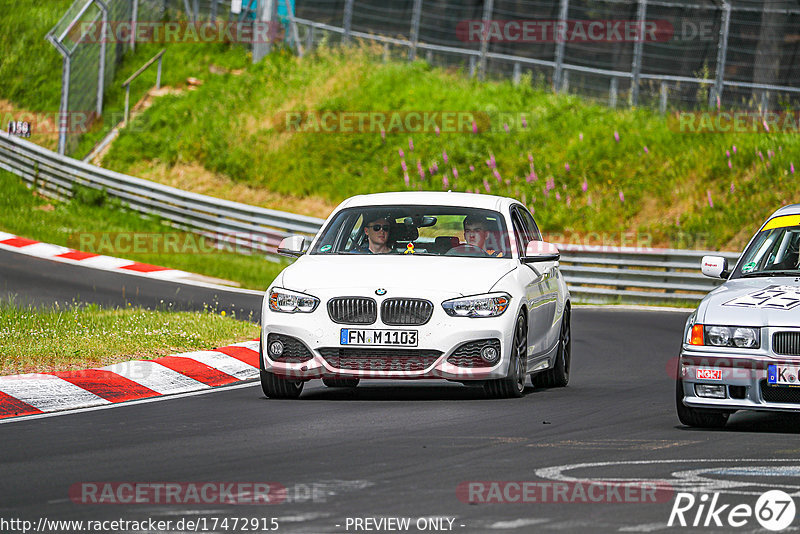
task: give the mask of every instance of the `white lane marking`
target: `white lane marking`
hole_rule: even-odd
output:
[[[698,473],[707,473],[711,468],[681,471],[676,471],[669,474],[674,478],[639,477],[627,478],[619,475],[619,466],[630,465],[656,465],[702,463],[733,464],[738,463],[760,463],[764,464],[797,463],[797,459],[787,459],[767,458],[757,459],[735,458],[716,458],[710,459],[639,460],[635,461],[618,461],[572,464],[536,469],[535,474],[541,478],[566,482],[579,482],[583,483],[600,482],[607,480],[618,482],[644,482],[653,487],[663,490],[671,490],[675,492],[717,492],[733,495],[762,495],[763,489],[746,490],[741,488],[751,488],[772,487],[766,484],[741,480],[734,480],[714,479],[701,476]],[[599,477],[584,478],[567,475],[566,472],[581,469],[601,468],[611,466],[616,467],[616,474],[609,478]]]
[[[106,404],[110,402],[67,381],[52,375],[38,374],[25,374],[6,378],[0,378],[0,391],[24,402],[42,411],[64,410]]]
[[[180,393],[211,387],[153,361],[130,361],[103,367],[102,369],[116,373],[161,394]]]
[[[188,397],[223,391],[243,388],[260,386],[260,382],[247,382],[249,383],[223,386],[185,393],[173,395],[153,397],[118,403],[111,403],[103,405],[66,411],[51,413],[37,414],[26,416],[0,419],[0,425],[26,421],[84,413],[102,410],[118,408]]]
[[[526,519],[522,518],[520,519],[505,521],[499,521],[488,525],[488,528],[495,529],[515,529],[538,524],[549,522],[551,519],[543,518],[532,518]]]
[[[252,366],[242,361],[222,353],[214,351],[196,351],[186,353],[176,354],[173,356],[189,358],[209,366],[231,376],[241,379],[247,379],[256,378],[260,375],[258,368]]]
[[[622,532],[652,532],[665,529],[670,528],[665,521],[661,523],[652,523],[629,526],[620,528],[619,531]]]
[[[691,308],[668,307],[636,305],[618,305],[610,304],[606,305],[590,304],[576,304],[572,306],[575,309],[612,311],[641,311],[664,312],[671,312],[690,313],[695,310]]]

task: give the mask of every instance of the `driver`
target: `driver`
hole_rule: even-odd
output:
[[[367,223],[364,226],[364,230],[367,236],[368,242],[366,248],[362,250],[363,253],[380,254],[390,253],[394,249],[390,246],[389,235],[391,227],[388,217],[382,216],[373,216],[373,218],[367,219]]]
[[[488,255],[498,257],[504,254],[500,251],[495,250],[491,247],[487,248],[487,239],[491,234],[489,228],[493,226],[485,216],[475,215],[469,215],[463,220],[465,244],[475,246],[485,250]],[[490,243],[493,240],[489,239]]]

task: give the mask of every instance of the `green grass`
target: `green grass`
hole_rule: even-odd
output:
[[[134,232],[143,234],[176,234],[175,230],[169,227],[162,220],[141,218],[137,213],[122,209],[122,204],[93,191],[80,190],[73,202],[57,202],[36,196],[28,190],[19,178],[5,171],[0,171],[0,230],[36,240],[80,249],[82,235],[91,235],[92,242],[99,246],[103,235],[108,234],[113,242],[119,242],[123,248],[117,250],[99,249],[96,252],[147,263],[188,271],[239,283],[246,288],[265,290],[267,286],[287,263],[273,263],[262,256],[242,255],[233,252],[204,253],[205,247],[186,248],[185,253],[149,252],[146,248],[127,245],[130,241],[113,241],[114,236]]]
[[[212,348],[258,337],[258,326],[254,323],[235,319],[213,310],[202,312],[180,312],[168,310],[119,309],[103,308],[96,305],[38,308],[0,301],[0,375],[19,374],[31,372],[50,372],[103,366],[132,359],[148,359],[173,353]]]
[[[136,128],[124,130],[104,160],[104,166],[125,172],[145,160],[170,165],[196,162],[235,181],[293,196],[320,195],[335,202],[354,194],[403,189],[443,190],[443,173],[454,190],[475,190],[519,198],[531,207],[544,231],[559,233],[562,241],[604,241],[619,245],[622,236],[639,243],[684,248],[738,248],[773,209],[798,198],[798,185],[789,165],[800,166],[800,139],[795,135],[753,134],[679,134],[670,130],[664,117],[647,108],[616,110],[536,88],[528,76],[518,87],[509,82],[477,82],[458,72],[435,69],[423,62],[383,61],[367,49],[324,50],[300,60],[287,53],[277,53],[238,76],[216,76],[197,91],[162,98],[135,121]],[[478,133],[387,134],[385,141],[378,132],[358,134],[288,133],[277,127],[280,110],[432,110],[488,112],[496,119],[489,130]],[[528,126],[510,121],[507,133],[497,112],[524,114]],[[500,177],[499,182],[485,162],[494,156]],[[405,159],[411,184],[406,186],[400,160]],[[729,170],[726,153],[736,147]],[[422,179],[417,171],[418,163],[426,170]],[[436,163],[439,169],[433,176],[429,170]]]

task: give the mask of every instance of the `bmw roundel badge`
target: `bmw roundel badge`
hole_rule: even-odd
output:
[[[378,288],[380,289],[376,289],[375,294],[379,296],[382,296],[386,294],[387,292],[387,290],[383,288]]]

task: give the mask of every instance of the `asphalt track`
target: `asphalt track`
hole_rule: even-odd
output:
[[[483,503],[459,499],[458,486],[471,481],[514,481],[551,482],[571,476],[589,480],[626,479],[665,484],[674,491],[720,492],[719,503],[755,505],[758,495],[768,489],[800,490],[798,417],[748,413],[735,414],[724,431],[682,428],[675,415],[671,361],[677,354],[685,313],[576,309],[573,314],[573,370],[569,387],[560,389],[529,389],[523,399],[487,400],[481,391],[456,384],[432,382],[365,382],[353,392],[328,389],[311,381],[299,401],[266,400],[257,385],[153,402],[0,424],[0,519],[161,520],[204,519],[210,529],[215,518],[231,517],[225,529],[218,522],[216,532],[249,532],[232,519],[277,518],[280,533],[389,532],[388,528],[355,529],[354,519],[411,518],[410,529],[392,532],[418,532],[418,518],[449,518],[437,532],[649,532],[665,530],[676,496],[670,492],[661,502],[589,503],[572,494],[567,502]],[[79,297],[108,304],[120,302],[119,283],[139,286],[139,304],[154,304],[166,296],[177,305],[195,308],[214,295],[239,310],[253,309],[252,297],[199,292],[115,273],[85,273],[85,269],[0,254],[0,271],[5,289],[35,302]],[[144,504],[79,504],[70,500],[70,488],[83,482],[174,482],[275,482],[288,488],[286,503],[268,505]],[[729,532],[730,526],[703,528],[672,528],[680,531]],[[761,528],[752,517],[743,532]],[[685,514],[690,524],[698,507]],[[174,527],[150,532],[178,532]]]

